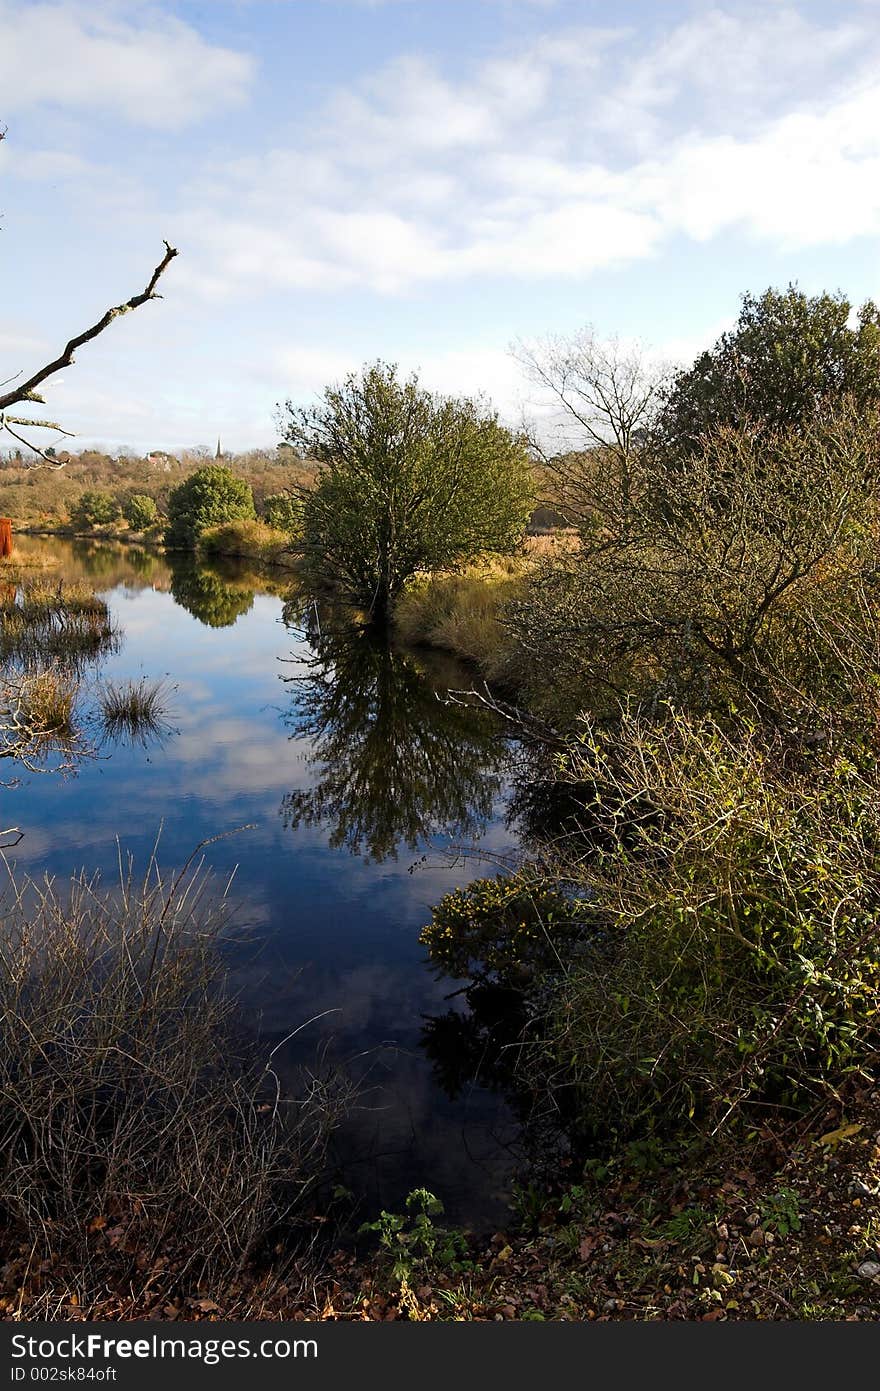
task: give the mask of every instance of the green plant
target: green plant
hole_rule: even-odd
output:
[[[380,1246],[391,1260],[391,1277],[403,1286],[410,1284],[414,1272],[437,1268],[457,1275],[475,1268],[468,1257],[468,1244],[462,1231],[435,1225],[433,1219],[444,1212],[441,1200],[423,1187],[410,1191],[405,1201],[406,1213],[398,1214],[382,1211],[374,1221],[362,1224],[358,1233],[375,1233],[378,1237]]]
[[[158,508],[154,498],[145,494],[132,494],[124,504],[123,513],[126,521],[131,529],[139,532],[146,531],[156,523],[158,516]]]
[[[165,544],[172,549],[193,550],[202,534],[209,527],[228,522],[255,519],[253,493],[249,484],[222,465],[213,464],[197,470],[172,490],[168,500],[168,524],[165,531]]]
[[[845,395],[853,399],[858,410],[873,410],[880,402],[880,310],[869,300],[857,312],[845,295],[823,293],[810,297],[792,284],[783,291],[769,289],[759,296],[744,294],[737,324],[722,335],[712,349],[701,354],[691,368],[680,373],[672,384],[658,425],[664,441],[678,448],[695,447],[702,436],[722,426],[764,425],[799,428],[813,419],[817,410],[833,409]]]
[[[487,550],[512,551],[521,541],[533,500],[531,472],[523,441],[510,433],[478,402],[435,397],[412,377],[402,381],[395,367],[377,363],[325,390],[320,404],[309,410],[297,410],[289,401],[279,419],[285,436],[318,462],[318,477],[305,498],[303,552],[314,582],[330,586],[381,624],[388,619],[407,580],[419,571],[452,568]]]
[[[86,529],[95,526],[111,525],[117,520],[120,514],[119,506],[115,498],[108,493],[88,490],[83,493],[70,509],[70,521],[76,527]]]
[[[268,526],[289,536],[299,534],[302,528],[303,518],[303,502],[302,497],[292,492],[269,494],[263,501],[263,515]]]
[[[784,1237],[801,1230],[802,1224],[800,1212],[801,1198],[795,1190],[785,1187],[764,1199],[760,1206],[761,1227],[775,1232]]]
[[[563,1074],[577,1087],[583,1116],[606,1129],[609,1114],[623,1133],[661,1132],[710,1116],[718,1126],[753,1102],[797,1110],[866,1064],[875,1045],[880,885],[875,866],[880,824],[880,794],[871,756],[859,763],[834,750],[813,750],[805,760],[786,759],[782,741],[746,724],[725,730],[713,721],[668,712],[662,721],[623,712],[617,730],[602,730],[588,721],[570,756],[569,773],[583,793],[582,825],[591,827],[595,849],[585,854],[583,839],[571,848],[578,853],[576,876],[596,918],[595,948],[570,961],[552,996],[546,1033]]]

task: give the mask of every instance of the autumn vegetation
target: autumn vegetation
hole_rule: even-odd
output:
[[[511,431],[480,401],[439,397],[382,362],[329,387],[310,410],[288,402],[278,414],[287,457],[175,461],[69,460],[65,525],[162,533],[167,548],[294,566],[289,606],[331,600],[342,627],[314,636],[314,659],[326,676],[316,706],[302,705],[329,772],[316,790],[286,800],[284,825],[295,828],[333,812],[337,843],[382,858],[402,778],[393,777],[372,821],[351,801],[354,718],[329,674],[357,665],[371,694],[408,647],[434,645],[465,659],[473,687],[451,695],[448,735],[437,747],[419,721],[424,688],[413,678],[392,718],[410,730],[409,761],[427,752],[456,778],[456,710],[467,703],[489,707],[519,751],[513,805],[523,853],[434,904],[421,939],[435,969],[460,984],[461,1019],[522,1119],[530,1163],[518,1195],[548,1267],[548,1210],[584,1265],[639,1216],[647,1245],[684,1250],[697,1228],[710,1230],[717,1260],[694,1270],[685,1294],[663,1264],[670,1307],[737,1313],[734,1215],[721,1222],[674,1198],[724,1152],[742,1190],[745,1152],[779,1165],[819,1116],[847,1138],[847,1107],[862,1105],[876,1083],[880,811],[877,746],[880,317],[876,307],[790,288],[744,298],[737,324],[687,370],[662,375],[643,354],[584,333],[516,347],[516,355],[549,404],[543,426]],[[293,1128],[278,1125],[277,1101],[248,1049],[226,1051],[234,1014],[223,996],[219,917],[202,922],[178,887],[159,878],[102,897],[81,881],[65,904],[27,884],[16,899],[6,951],[0,1204],[42,1252],[64,1248],[85,1271],[99,1249],[105,1271],[188,1236],[183,1276],[218,1285],[266,1252],[271,1233],[297,1219],[316,1179],[336,1109],[324,1088],[308,1090]],[[36,583],[14,589],[0,610],[0,642],[19,661],[16,714],[36,740],[77,728],[67,646],[112,640],[98,602]],[[367,1224],[400,1316],[443,1316],[431,1285],[440,1269],[477,1280],[470,1246],[440,1226],[437,1198],[417,1189],[408,1210]],[[179,565],[171,582],[175,598],[213,627],[231,623],[254,599],[198,566]],[[758,1199],[743,1258],[799,1229],[788,1179]],[[100,692],[105,724],[125,734],[162,712],[163,693],[131,687]],[[632,1176],[662,1172],[669,1205],[660,1214]],[[789,1311],[809,1316],[808,1277],[781,1297]],[[502,1307],[520,1310],[537,1279],[530,1267]],[[583,1275],[571,1317],[595,1308],[596,1292]],[[18,517],[7,489],[39,488],[18,476],[0,485],[0,506]],[[403,840],[418,845],[426,823],[412,806]],[[538,518],[555,521],[551,538],[526,538]],[[491,1263],[478,1307],[493,1316]],[[374,767],[388,761],[378,718]],[[653,1318],[666,1295],[633,1304]],[[601,1277],[630,1288],[623,1264]],[[598,1219],[607,1182],[617,1207]],[[37,664],[32,637],[58,662]]]

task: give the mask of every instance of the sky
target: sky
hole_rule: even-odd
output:
[[[720,0],[204,0],[200,3],[123,0],[0,0],[0,257],[0,379],[34,368],[109,307],[143,288],[168,239],[181,251],[162,281],[163,298],[117,321],[47,388],[47,410],[85,444],[141,450],[215,444],[234,450],[274,443],[276,402],[307,403],[327,383],[378,358],[397,362],[437,392],[487,396],[510,422],[535,403],[509,346],[592,324],[599,334],[639,340],[662,359],[687,362],[736,318],[740,294],[797,281],[803,290],[843,289],[856,304],[880,292],[880,0]]]

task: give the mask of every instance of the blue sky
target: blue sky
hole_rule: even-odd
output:
[[[0,152],[0,378],[31,367],[109,305],[141,288],[168,237],[182,252],[164,281],[165,298],[116,323],[47,393],[52,412],[85,443],[171,448],[215,441],[237,448],[273,442],[273,404],[288,394],[305,401],[325,382],[377,356],[399,361],[437,390],[487,395],[513,420],[530,393],[508,351],[512,339],[570,332],[590,322],[602,333],[642,339],[663,358],[688,359],[735,317],[740,292],[797,279],[805,289],[844,288],[854,300],[880,296],[880,2],[874,0],[694,4],[691,0],[215,0],[192,3],[140,3],[135,0],[0,0],[0,120],[9,130]]]

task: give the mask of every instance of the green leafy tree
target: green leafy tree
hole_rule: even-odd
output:
[[[287,402],[279,419],[286,439],[319,463],[315,487],[306,496],[304,519],[304,552],[313,577],[370,612],[375,621],[384,622],[407,580],[418,571],[451,568],[483,551],[512,551],[521,539],[534,498],[531,471],[524,443],[501,426],[496,416],[474,401],[437,397],[422,388],[414,375],[402,381],[395,366],[377,363],[326,389],[318,405],[304,411]]]
[[[74,526],[82,528],[97,526],[110,525],[118,519],[120,510],[118,504],[111,494],[99,491],[86,490],[70,509],[70,518]]]
[[[255,519],[255,514],[252,487],[223,465],[212,464],[197,470],[171,491],[168,502],[168,525],[165,532],[165,544],[173,549],[194,550],[199,538],[207,528],[231,521]]]
[[[852,320],[853,305],[845,295],[824,293],[809,297],[792,284],[784,292],[769,288],[760,297],[745,294],[737,324],[674,380],[661,415],[660,431],[665,440],[693,447],[700,437],[719,427],[760,423],[776,428],[798,427],[826,406],[849,396],[861,409],[880,403],[880,309],[868,300]]]
[[[139,531],[144,531],[151,527],[156,521],[158,513],[157,505],[154,499],[148,495],[134,494],[126,502],[123,509],[125,519],[132,530]]]
[[[293,493],[281,492],[266,496],[263,507],[266,524],[278,530],[292,535],[301,532],[303,517],[303,499]]]

